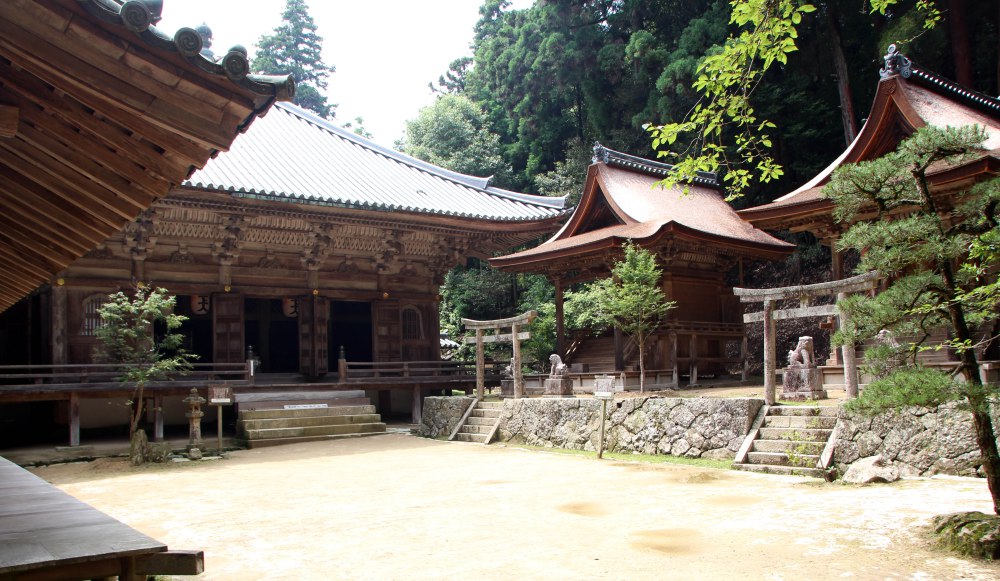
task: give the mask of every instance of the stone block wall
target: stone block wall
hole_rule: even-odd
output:
[[[837,441],[833,462],[842,473],[853,463],[862,458],[880,455],[896,464],[902,476],[930,476],[938,473],[976,477],[981,461],[970,413],[957,403],[949,403],[935,408],[913,407],[869,417],[840,410],[836,435]],[[993,421],[996,430],[999,426],[1000,414],[994,408]]]
[[[471,397],[443,397],[438,396],[424,398],[421,423],[418,429],[420,436],[432,438],[447,438],[455,428],[460,420],[475,399]]]
[[[675,455],[712,458],[733,458],[763,402],[755,399],[634,397],[609,402],[604,449],[609,451]],[[505,399],[497,439],[537,446],[589,450],[596,450],[599,436],[601,401],[593,399],[531,399]],[[447,436],[464,413],[469,398],[430,398],[425,399],[421,435],[432,437]]]

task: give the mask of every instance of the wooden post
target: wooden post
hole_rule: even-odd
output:
[[[163,396],[156,393],[153,398],[154,431],[154,441],[161,442],[164,440],[164,415],[162,410]]]
[[[67,352],[67,290],[65,286],[57,283],[52,289],[51,310],[52,331],[51,336],[51,360],[53,365],[59,365],[68,363]]]
[[[670,331],[669,335],[670,363],[672,371],[672,389],[679,389],[679,373],[678,350],[678,337],[676,331]]]
[[[623,335],[620,329],[616,326],[614,329],[614,347],[615,371],[624,371],[624,348]]]
[[[68,415],[69,439],[69,446],[80,446],[80,418],[79,397],[76,392],[71,392],[69,396]]]
[[[476,332],[476,399],[480,401],[484,400],[485,382],[485,361],[483,335],[483,329],[477,327]]]
[[[849,398],[854,398],[858,396],[859,388],[859,380],[856,359],[855,346],[852,342],[841,347],[845,380],[845,387],[846,393]],[[839,328],[843,330],[850,320],[848,314],[838,308],[839,314],[838,318],[839,324]],[[838,303],[847,297],[846,293],[838,293],[837,298]]]
[[[607,409],[607,399],[601,399],[601,417],[598,448],[598,460],[603,457],[605,434],[605,428]]]
[[[741,342],[740,350],[741,362],[741,381],[745,382],[748,378],[749,372],[748,341],[744,332]]]
[[[222,406],[218,404],[217,409],[217,434],[218,444],[217,448],[219,457],[223,452],[223,446],[222,442],[223,438],[223,413]]]
[[[420,424],[422,420],[421,406],[422,402],[422,387],[416,386],[413,390],[413,394],[411,406],[411,419],[413,424]]]
[[[697,384],[698,376],[698,336],[696,333],[692,332],[689,343],[689,352],[690,356],[689,363],[689,386],[693,386]]]
[[[773,315],[774,302],[771,300],[764,301],[764,341],[765,345],[764,354],[764,375],[765,401],[767,405],[773,405],[776,403],[775,370],[776,369],[775,326]]]
[[[518,338],[519,326],[515,322],[512,326],[512,344],[513,348],[512,359],[512,369],[514,377],[514,395],[515,399],[522,398],[525,396],[523,374],[521,367],[521,358],[520,341]]]
[[[342,383],[346,381],[348,377],[347,364],[345,351],[343,346],[341,345],[339,349],[338,360],[338,381]]]
[[[561,281],[556,280],[555,287],[555,305],[556,327],[556,353],[564,360],[566,356],[564,313],[564,295]]]

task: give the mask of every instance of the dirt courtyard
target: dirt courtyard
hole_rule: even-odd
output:
[[[865,487],[823,483],[807,479],[680,466],[614,461],[505,447],[433,441],[402,434],[239,451],[222,461],[155,465],[135,470],[113,459],[32,469],[71,494],[176,549],[204,549],[206,569],[203,580],[452,579],[999,579],[1000,565],[956,558],[932,547],[921,531],[932,515],[962,510],[991,511],[985,480],[955,478],[919,479]]]

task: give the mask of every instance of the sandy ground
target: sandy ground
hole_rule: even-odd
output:
[[[965,510],[991,510],[985,480],[937,477],[862,488],[807,479],[678,466],[615,461],[506,447],[433,441],[400,434],[240,451],[221,461],[159,465],[133,469],[117,458],[37,468],[32,471],[83,500],[176,549],[204,549],[207,580],[292,579],[898,579],[999,579],[1000,565],[955,558],[932,547],[921,529],[934,514]]]

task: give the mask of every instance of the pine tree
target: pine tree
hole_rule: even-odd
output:
[[[292,74],[297,83],[295,104],[311,110],[325,118],[334,118],[336,105],[329,104],[323,92],[327,87],[327,77],[337,69],[324,63],[322,59],[322,37],[318,35],[316,25],[309,13],[305,0],[287,0],[282,16],[282,24],[275,28],[273,34],[262,36],[257,43],[258,53],[252,64],[253,70],[265,74]]]

